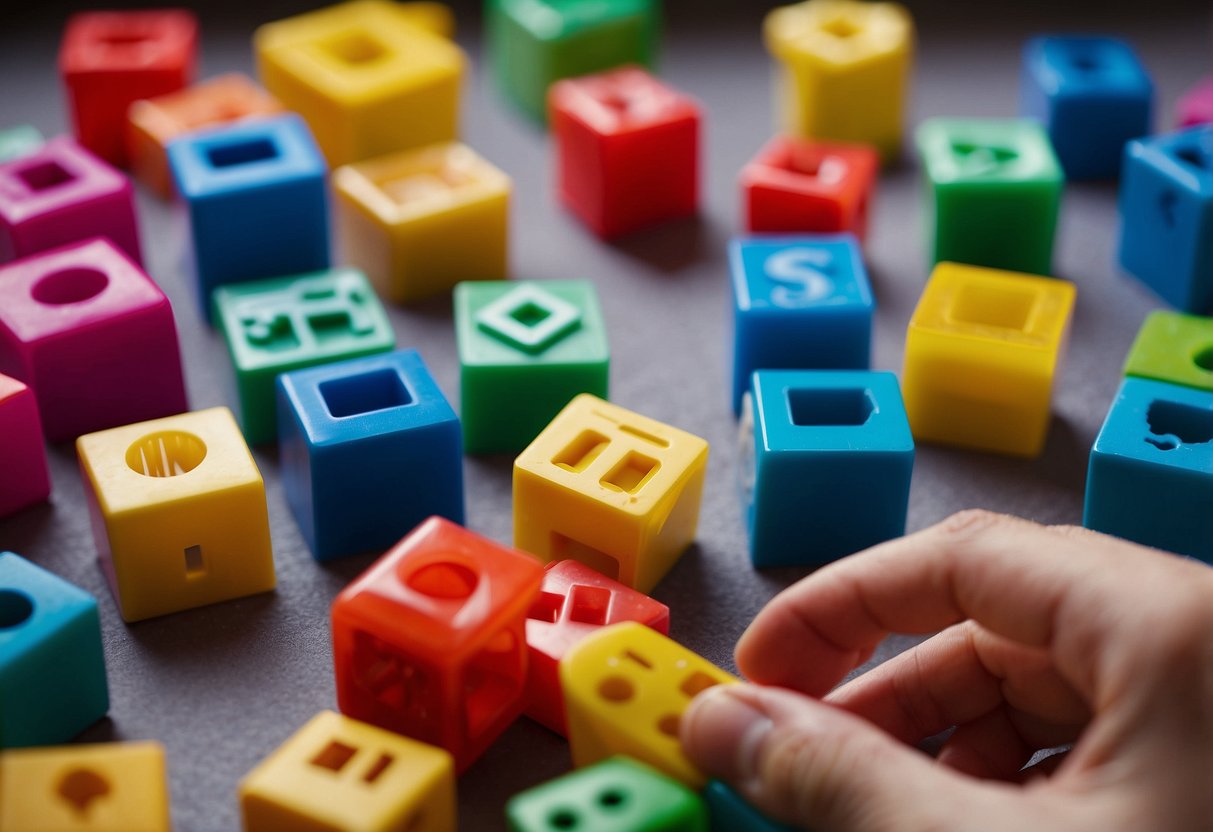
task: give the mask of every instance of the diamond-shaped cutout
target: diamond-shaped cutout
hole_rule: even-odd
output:
[[[532,284],[526,284],[513,289],[480,310],[475,316],[477,324],[481,330],[522,351],[532,354],[542,353],[574,331],[581,325],[582,313],[577,307]]]

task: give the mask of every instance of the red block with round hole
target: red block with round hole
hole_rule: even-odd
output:
[[[627,67],[603,73],[560,81],[551,87],[548,99],[551,129],[556,148],[558,189],[560,200],[601,238],[612,238],[697,212],[701,109],[693,99],[668,87],[639,68]]]
[[[567,734],[564,698],[559,678],[559,661],[581,639],[605,626],[626,621],[638,622],[668,636],[670,618],[667,606],[575,560],[565,560],[548,564],[544,575],[540,595],[531,607],[526,624],[526,633],[530,665],[525,714],[561,735]]]
[[[449,750],[459,772],[465,771],[523,711],[528,665],[525,627],[527,612],[539,589],[544,570],[535,558],[496,543],[439,517],[427,519],[339,594],[332,607],[332,633],[339,708],[346,715]]]
[[[179,413],[187,409],[177,333],[170,303],[160,288],[127,256],[106,239],[94,239],[47,251],[0,267],[0,372],[22,380],[34,390],[46,437],[54,443],[97,430]]]
[[[34,394],[27,385],[16,379],[0,373],[0,492],[0,518],[42,501],[49,496],[51,488],[43,435]]]

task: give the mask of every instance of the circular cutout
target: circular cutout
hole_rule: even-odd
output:
[[[0,589],[0,630],[15,627],[25,622],[33,615],[34,607],[32,600],[24,593],[16,590],[8,589]]]
[[[1204,371],[1213,373],[1213,344],[1205,347],[1194,356],[1193,360],[1197,367]]]
[[[678,715],[669,714],[660,718],[657,724],[658,729],[663,733],[675,739],[679,738],[680,719]]]
[[[553,813],[549,817],[549,824],[552,828],[559,829],[573,829],[577,827],[578,823],[578,816],[570,810],[564,809],[560,809]]]
[[[601,793],[598,797],[599,804],[604,807],[614,809],[622,806],[626,802],[626,797],[625,793],[617,789],[610,789]]]
[[[206,446],[197,436],[183,431],[164,431],[143,436],[129,447],[126,454],[127,465],[135,472],[148,477],[171,477],[186,474],[200,465],[206,455]]]
[[[417,592],[435,598],[449,600],[457,600],[469,597],[476,588],[478,581],[478,575],[467,567],[460,564],[448,562],[435,562],[427,565],[409,575],[406,580],[407,586]]]
[[[96,296],[106,289],[109,279],[105,273],[95,269],[82,267],[66,269],[48,274],[36,282],[32,288],[31,293],[35,301],[48,305],[60,305],[83,302]]]
[[[624,702],[632,698],[635,692],[633,684],[626,678],[621,676],[612,676],[604,679],[598,686],[598,693],[602,698],[612,702]]]

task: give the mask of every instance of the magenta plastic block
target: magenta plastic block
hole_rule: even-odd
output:
[[[1213,77],[1207,77],[1197,85],[1182,95],[1177,105],[1176,114],[1177,127],[1184,128],[1197,125],[1213,123]]]
[[[46,437],[51,441],[66,441],[85,433],[186,411],[187,406],[177,334],[170,303],[164,293],[141,269],[107,239],[93,239],[38,254],[0,267],[0,372],[22,380],[34,389]]]
[[[32,390],[19,380],[0,374],[0,458],[3,462],[3,470],[0,474],[0,518],[46,499],[50,492],[50,481],[43,436],[37,405]]]
[[[100,236],[107,237],[137,262],[142,263],[131,183],[124,175],[64,135],[47,142],[34,152],[0,165],[0,262],[5,262],[69,243]]]

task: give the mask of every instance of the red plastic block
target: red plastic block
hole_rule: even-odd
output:
[[[187,409],[176,328],[169,301],[160,288],[108,240],[96,239],[37,254],[0,268],[0,372],[22,380],[34,389],[47,439],[58,442],[98,430],[178,413]]]
[[[544,570],[535,558],[484,538],[436,516],[421,524],[345,589],[332,604],[332,632],[339,707],[343,714],[449,750],[455,758],[457,771],[465,771],[523,710],[528,664],[525,631],[526,612],[539,590]]]
[[[742,171],[740,176],[745,227],[748,232],[852,232],[862,240],[865,234],[880,161],[876,149],[866,145],[831,143],[780,136],[770,141]]]
[[[192,13],[182,9],[163,10],[89,12],[76,14],[68,19],[59,54],[59,67],[68,95],[75,135],[81,144],[116,166],[127,165],[126,127],[128,107],[135,101],[171,93],[189,84],[195,73],[198,22]]]
[[[639,68],[628,67],[604,73],[557,82],[549,91],[550,122],[558,159],[558,187],[561,201],[600,237],[611,238],[697,212],[700,110],[696,101],[664,85]]]
[[[42,430],[37,406],[33,392],[19,380],[0,374],[0,458],[3,462],[0,474],[0,518],[46,499],[50,492],[50,481]]]
[[[549,564],[545,572],[539,597],[531,607],[526,624],[526,636],[530,659],[527,693],[526,715],[562,735],[567,735],[566,714],[563,693],[559,678],[559,661],[581,639],[602,627],[626,621],[639,622],[667,636],[669,629],[669,610],[667,606],[577,561],[565,560]]]

